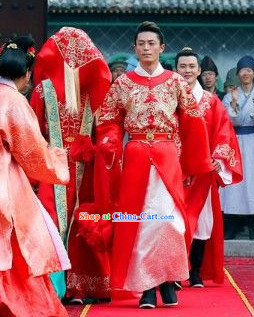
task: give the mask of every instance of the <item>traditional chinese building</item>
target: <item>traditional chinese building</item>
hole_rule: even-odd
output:
[[[83,29],[88,33],[104,54],[108,58],[113,54],[120,51],[132,52],[132,47],[134,30],[139,23],[145,20],[151,20],[156,22],[163,28],[167,45],[166,52],[178,52],[183,46],[188,45],[202,55],[211,55],[218,65],[223,77],[226,71],[235,64],[239,58],[245,54],[254,55],[254,0],[248,0],[48,0],[49,9],[48,30],[49,35],[55,32],[62,26],[75,26]]]

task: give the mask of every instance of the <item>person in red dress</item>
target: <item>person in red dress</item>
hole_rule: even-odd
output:
[[[83,237],[78,234],[80,223],[74,216],[74,209],[84,202],[93,202],[93,163],[85,163],[86,157],[76,157],[74,152],[70,156],[70,148],[75,143],[75,148],[82,148],[92,134],[92,129],[97,111],[102,102],[111,82],[111,76],[108,66],[100,52],[86,33],[82,30],[70,27],[64,27],[48,39],[39,52],[34,69],[34,80],[36,85],[31,98],[31,104],[38,118],[42,132],[46,139],[54,144],[58,142],[63,148],[67,150],[70,175],[70,181],[66,188],[54,187],[43,182],[39,184],[38,196],[46,209],[58,227],[61,235],[66,244],[72,265],[71,270],[67,272],[67,299],[76,299],[81,303],[84,297],[108,297],[109,283],[109,261],[106,253],[98,253],[88,246]],[[59,291],[60,298],[64,296],[63,274],[60,284],[53,279],[53,283]]]

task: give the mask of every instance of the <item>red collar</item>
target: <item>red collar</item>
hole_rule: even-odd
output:
[[[173,72],[169,70],[163,70],[165,71],[161,74],[157,76],[153,77],[148,77],[142,76],[138,74],[134,71],[127,72],[126,75],[129,79],[138,84],[146,86],[155,86],[163,83],[169,79],[173,74]]]

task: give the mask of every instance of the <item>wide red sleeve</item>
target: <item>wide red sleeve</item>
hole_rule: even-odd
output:
[[[98,124],[96,128],[96,144],[100,146],[107,152],[115,153],[113,154],[119,158],[120,158],[122,154],[122,143],[124,132],[124,124],[125,110],[122,103],[121,98],[120,85],[117,80],[111,87],[105,98],[100,110],[100,114],[98,120]]]
[[[187,83],[180,77],[178,85],[178,104],[179,126],[179,132],[182,146],[180,159],[182,167],[183,173],[186,175],[196,175],[196,174],[208,172],[213,170],[211,163],[211,157],[210,152],[208,135],[204,121],[201,113],[192,94],[191,89]]]
[[[211,102],[211,110],[209,113],[211,117],[207,121],[209,131],[212,130],[211,136],[212,136],[211,144],[212,158],[222,160],[227,170],[232,173],[232,183],[239,183],[242,179],[242,164],[241,155],[237,138],[233,127],[231,121],[225,108],[220,100],[215,96],[213,96]]]
[[[105,98],[100,110],[100,113],[97,121],[96,130],[96,145],[94,167],[94,185],[95,199],[98,205],[102,206],[105,210],[110,205],[117,204],[120,185],[121,165],[122,149],[123,145],[122,144],[124,130],[123,126],[125,113],[121,100],[120,93],[120,88],[118,82],[115,82],[111,87]],[[106,201],[105,197],[109,196],[108,204],[103,203],[103,200]]]

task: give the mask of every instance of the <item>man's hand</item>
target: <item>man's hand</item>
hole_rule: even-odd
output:
[[[216,160],[212,160],[212,164],[215,172],[218,173],[222,170],[221,167],[220,163]]]
[[[238,100],[238,93],[237,88],[234,88],[231,92],[232,98],[232,102],[231,100],[230,104],[234,112],[237,113],[239,112],[239,106],[237,102]]]

